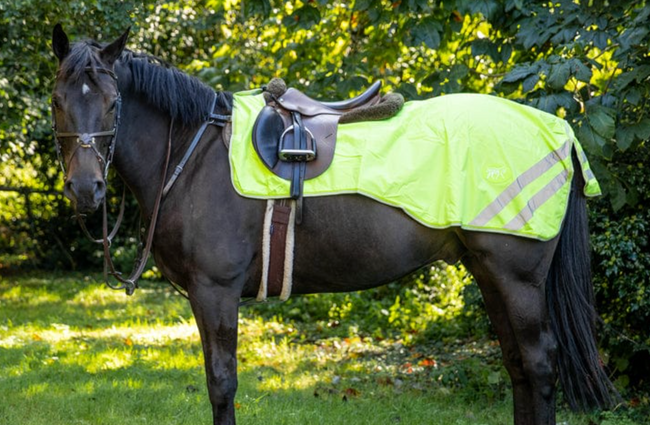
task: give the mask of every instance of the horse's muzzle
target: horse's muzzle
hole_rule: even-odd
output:
[[[94,178],[89,178],[85,179],[79,178],[69,178],[64,185],[64,195],[71,200],[74,208],[80,213],[89,213],[94,211],[98,208],[105,196],[106,192],[106,184],[102,179]]]

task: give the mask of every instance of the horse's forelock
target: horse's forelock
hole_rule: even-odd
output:
[[[76,82],[86,71],[88,67],[94,69],[101,67],[101,61],[99,56],[99,52],[102,46],[98,43],[92,40],[88,40],[75,43],[68,54],[60,65],[59,71],[59,76],[69,79]]]

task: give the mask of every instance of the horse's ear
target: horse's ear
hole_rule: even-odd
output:
[[[116,40],[112,43],[103,48],[100,53],[102,59],[110,65],[112,65],[118,60],[124,49],[130,32],[130,27],[128,27],[124,33]]]
[[[60,23],[57,23],[53,29],[52,48],[59,61],[63,61],[69,52],[69,40]]]

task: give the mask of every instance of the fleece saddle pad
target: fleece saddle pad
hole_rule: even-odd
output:
[[[549,241],[558,234],[565,214],[574,169],[571,157],[572,148],[576,150],[585,182],[584,192],[586,196],[600,196],[600,190],[583,150],[566,121],[548,113],[495,96],[472,94],[453,94],[422,101],[407,102],[399,114],[389,120],[339,125],[335,155],[331,167],[318,177],[304,182],[304,197],[357,193],[403,210],[411,217],[426,226],[437,228],[457,226],[470,230],[505,233]],[[238,193],[246,197],[265,199],[288,198],[290,182],[272,174],[258,158],[251,141],[253,122],[265,103],[259,89],[234,94],[233,132],[229,150],[232,182]]]

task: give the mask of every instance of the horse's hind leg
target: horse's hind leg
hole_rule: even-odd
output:
[[[499,339],[502,352],[503,363],[512,381],[515,424],[520,425],[534,424],[534,412],[532,400],[532,388],[524,370],[522,358],[516,338],[500,294],[488,285],[479,284],[490,320]],[[483,279],[475,276],[477,280],[483,281]]]
[[[555,425],[556,340],[550,327],[546,302],[545,283],[555,244],[551,242],[545,243],[507,236],[476,234],[471,235],[465,234],[462,239],[471,252],[463,260],[476,279],[483,295],[489,316],[501,343],[504,364],[511,378],[513,389],[515,425]]]

